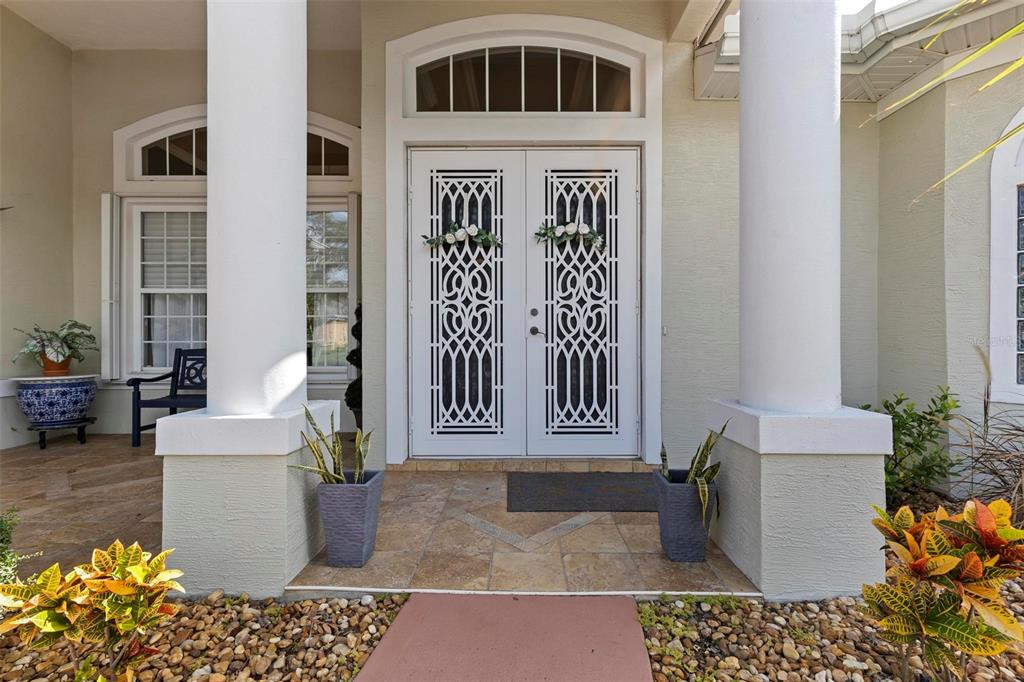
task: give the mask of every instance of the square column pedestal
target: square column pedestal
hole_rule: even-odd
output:
[[[712,538],[770,601],[816,600],[859,593],[862,584],[883,581],[884,557],[879,548],[883,542],[871,524],[874,514],[870,505],[885,506],[884,457],[893,448],[890,417],[847,407],[826,414],[794,414],[752,409],[731,401],[711,401],[706,425],[717,432],[728,419],[728,426],[712,457],[722,463],[718,483],[721,514],[712,527]]]
[[[316,475],[288,468],[295,464],[314,465],[313,458],[303,444],[300,433],[307,428],[303,410],[299,409],[266,416],[210,416],[204,409],[162,418],[157,421],[156,454],[163,457],[163,547],[176,549],[170,564],[186,572],[181,581],[192,597],[221,589],[230,594],[248,592],[253,598],[280,597],[286,585],[325,545],[316,500]],[[340,401],[309,401],[308,408],[326,434],[332,412],[337,425],[341,421]]]

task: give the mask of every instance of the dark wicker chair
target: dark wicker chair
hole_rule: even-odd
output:
[[[132,422],[131,443],[132,447],[140,447],[141,431],[155,428],[156,423],[141,425],[141,408],[168,408],[171,415],[176,414],[179,409],[193,409],[206,407],[206,349],[175,349],[172,371],[158,376],[128,379],[127,385],[132,387]],[[142,398],[141,385],[170,379],[170,389],[168,395],[156,398]]]

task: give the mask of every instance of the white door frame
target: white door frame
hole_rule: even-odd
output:
[[[534,14],[505,14],[462,20],[425,29],[386,43],[386,98],[384,175],[378,186],[385,194],[385,262],[387,287],[385,293],[385,408],[386,462],[396,464],[406,461],[409,451],[409,419],[408,231],[409,210],[407,185],[409,148],[423,146],[551,146],[640,146],[642,163],[641,254],[641,402],[642,406],[641,453],[646,463],[658,463],[661,441],[662,124],[662,42],[610,24],[587,19]],[[642,81],[643,104],[635,114],[610,121],[599,117],[561,114],[548,117],[488,115],[472,117],[419,117],[406,115],[404,108],[404,77],[409,63],[442,43],[453,44],[487,35],[531,35],[541,34],[568,37],[583,45],[587,43],[612,44],[635,55],[640,65],[637,76]],[[374,220],[368,209],[367,222]]]

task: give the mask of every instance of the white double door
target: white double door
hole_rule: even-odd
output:
[[[415,150],[410,152],[409,254],[411,451],[413,456],[475,457],[636,455],[638,451],[639,385],[638,335],[639,321],[638,250],[639,237],[638,150],[637,149],[539,149]],[[469,239],[430,248],[423,240],[446,232],[453,223],[492,233],[501,240],[501,247],[481,245]],[[571,222],[602,238],[602,245],[577,237],[558,243],[536,239],[539,226],[565,226]]]

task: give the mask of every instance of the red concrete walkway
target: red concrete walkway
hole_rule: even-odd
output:
[[[359,682],[530,682],[546,680],[562,682],[651,682],[652,675],[633,598],[622,596],[540,596],[428,594],[420,592],[411,596],[357,678]]]

